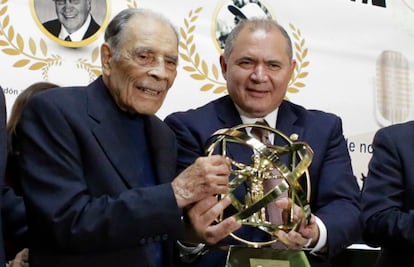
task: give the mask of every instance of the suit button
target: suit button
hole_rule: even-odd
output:
[[[163,234],[162,236],[162,240],[167,240],[168,238],[168,234]]]
[[[145,238],[141,238],[143,239],[140,239],[139,244],[141,245],[145,245],[146,243],[146,242]]]

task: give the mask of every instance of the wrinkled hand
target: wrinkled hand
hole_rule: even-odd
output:
[[[229,198],[225,198],[218,201],[216,197],[212,196],[204,199],[198,202],[194,205],[188,209],[188,217],[198,237],[202,239],[202,241],[210,245],[216,244],[218,242],[229,235],[231,233],[241,227],[241,223],[237,222],[234,217],[229,217],[217,224],[212,223],[222,214],[223,210],[231,204],[231,200]]]
[[[6,267],[27,267],[29,266],[28,262],[29,254],[29,250],[28,248],[24,248],[24,249],[17,253],[14,259],[6,264]]]
[[[300,207],[294,204],[293,209],[293,221],[300,222],[299,226],[295,230],[291,230],[288,232],[283,231],[279,231],[277,234],[278,239],[285,244],[288,248],[295,249],[301,249],[304,247],[314,247],[319,239],[319,228],[316,222],[314,214],[312,214],[310,219],[309,224],[306,224],[303,211]],[[286,198],[282,198],[275,201],[274,204],[278,207],[284,210],[283,213],[284,221],[287,222],[287,217],[290,213],[292,202]]]
[[[172,185],[178,206],[183,208],[204,198],[218,194],[226,194],[228,190],[229,177],[231,170],[230,160],[220,155],[214,155],[207,157],[200,157],[191,165],[173,180]]]

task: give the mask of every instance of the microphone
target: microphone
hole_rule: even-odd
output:
[[[395,51],[385,50],[379,56],[376,63],[375,93],[376,115],[378,122],[381,126],[386,126],[406,121],[410,119],[411,111],[412,96],[409,73],[409,67],[408,60],[399,52]]]

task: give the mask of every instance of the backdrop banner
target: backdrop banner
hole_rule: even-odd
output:
[[[276,20],[285,27],[292,38],[295,58],[298,64],[288,90],[287,99],[311,109],[319,109],[337,114],[343,119],[343,126],[356,177],[360,183],[367,170],[367,165],[372,152],[371,142],[374,133],[381,127],[413,119],[413,99],[412,66],[414,62],[414,0],[245,0],[169,0],[121,0],[117,1],[91,0],[91,16],[100,27],[90,37],[76,41],[68,41],[58,36],[46,23],[57,19],[55,5],[60,1],[28,0],[24,1],[0,0],[0,85],[5,92],[8,112],[19,93],[34,82],[49,81],[61,85],[86,85],[101,74],[99,49],[102,42],[105,28],[111,18],[122,9],[137,7],[149,8],[163,13],[175,24],[180,35],[180,60],[177,79],[158,114],[161,119],[171,112],[185,110],[199,106],[226,93],[225,83],[219,67],[219,57],[225,37],[240,17],[267,16]]]

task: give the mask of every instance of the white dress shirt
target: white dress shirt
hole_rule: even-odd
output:
[[[72,42],[78,42],[82,41],[84,36],[87,31],[91,21],[91,15],[89,14],[84,24],[76,31],[70,34],[68,32],[62,23],[61,28],[61,30],[58,37],[63,40],[69,36]]]

